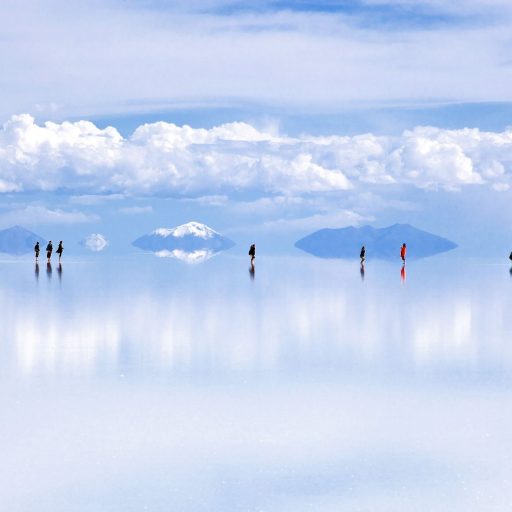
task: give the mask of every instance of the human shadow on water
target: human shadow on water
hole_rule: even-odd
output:
[[[400,276],[401,274],[401,280],[402,284],[405,284],[406,280],[406,267],[404,263],[402,266]]]
[[[38,282],[39,276],[39,265],[36,261],[35,266],[35,276],[36,282]]]
[[[63,264],[59,263],[57,269],[58,277],[59,279],[59,283],[62,279],[62,265]]]
[[[360,267],[360,272],[361,280],[364,281],[365,277],[365,266],[364,261],[362,261]]]
[[[255,278],[255,268],[254,263],[251,262],[251,266],[249,268],[250,279],[253,281]]]
[[[512,278],[512,265],[509,270],[510,275]]]
[[[50,262],[48,262],[47,265],[46,270],[47,278],[50,280],[52,276],[52,267]]]

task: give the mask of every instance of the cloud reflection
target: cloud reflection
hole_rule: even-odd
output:
[[[215,273],[204,273],[206,282],[198,282],[193,288],[185,289],[181,286],[153,286],[149,278],[146,287],[137,287],[137,292],[113,286],[94,297],[77,289],[64,306],[57,294],[34,298],[12,295],[2,298],[2,322],[6,340],[13,340],[3,348],[2,366],[25,375],[34,372],[52,373],[56,372],[91,373],[102,371],[118,373],[129,367],[132,371],[157,370],[188,372],[288,371],[293,372],[324,368],[339,371],[358,369],[362,371],[409,371],[413,368],[473,369],[482,367],[512,365],[512,355],[507,343],[511,325],[505,304],[490,304],[491,297],[468,296],[467,291],[445,288],[431,298],[418,293],[405,299],[402,295],[415,293],[410,286],[400,294],[397,290],[376,290],[367,279],[365,287],[336,287],[330,273],[321,274],[306,282],[282,268],[274,271],[284,281],[264,294],[258,293],[260,280],[253,283],[255,293],[248,293],[243,284],[236,288],[223,282],[224,290],[219,287],[224,276],[214,285]]]

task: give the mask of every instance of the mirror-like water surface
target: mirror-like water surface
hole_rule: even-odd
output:
[[[247,260],[223,254],[199,265],[142,255],[125,259],[65,259],[61,267],[40,262],[38,271],[29,259],[4,259],[0,264],[0,376],[2,419],[0,426],[0,501],[3,509],[15,511],[228,511],[287,511],[506,510],[512,503],[511,479],[512,415],[511,277],[507,266],[480,261],[463,261],[446,257],[408,263],[404,270],[400,264],[368,261],[363,272],[358,262],[326,261],[309,258],[258,258],[253,273]]]

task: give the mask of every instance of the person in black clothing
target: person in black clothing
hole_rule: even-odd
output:
[[[253,263],[255,258],[256,249],[255,248],[255,244],[252,244],[250,247],[248,254],[251,256],[251,265],[255,264]]]
[[[64,248],[63,250],[63,243],[64,242],[60,241],[58,247],[57,251],[56,251],[59,256],[59,262],[60,262]]]
[[[361,249],[360,254],[361,263],[363,264],[365,260],[365,246],[363,245]]]
[[[35,247],[34,245],[35,258],[37,262],[39,255],[40,251],[40,247],[39,242],[36,242]]]
[[[512,251],[509,256],[509,258],[512,262]]]
[[[49,264],[50,262],[53,250],[53,246],[51,240],[50,240],[46,248],[47,256],[47,260]]]

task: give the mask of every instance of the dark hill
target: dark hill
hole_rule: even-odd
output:
[[[407,254],[408,258],[423,258],[451,250],[457,247],[457,244],[446,239],[419,229],[407,224],[396,224],[385,228],[374,228],[370,226],[364,226],[360,228],[351,227],[336,229],[323,229],[315,232],[295,242],[296,247],[316,256],[324,258],[358,258],[361,246],[365,245],[367,258],[393,259],[399,257],[401,244],[406,242],[408,250]]]
[[[33,251],[33,247],[38,240],[41,246],[41,251],[44,250],[46,242],[43,238],[20,226],[15,226],[4,230],[0,230],[0,252],[16,255],[21,255]]]

